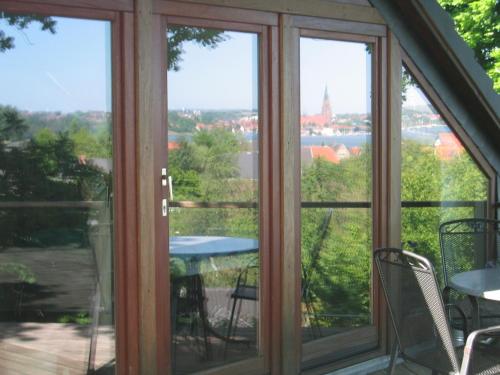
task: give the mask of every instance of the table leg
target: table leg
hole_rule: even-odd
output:
[[[478,300],[477,298],[473,296],[469,296],[469,298],[472,308],[472,320],[473,330],[479,329],[481,325],[480,316],[479,305]]]

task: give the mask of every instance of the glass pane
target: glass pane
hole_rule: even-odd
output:
[[[259,270],[258,147],[259,125],[258,94],[258,34],[179,26],[170,26],[167,33],[168,43],[168,170],[172,180],[173,200],[170,205],[169,222],[172,298],[172,353],[174,374],[190,373],[231,362],[257,356],[259,348]]]
[[[371,259],[372,237],[371,183],[372,165],[371,137],[372,131],[371,96],[371,46],[367,44],[307,38],[300,39],[301,136],[301,187],[302,207],[301,211],[302,281],[302,338],[304,343],[351,330],[371,324]]]
[[[93,369],[99,372],[113,373],[115,353],[113,271],[113,187],[110,45],[110,22],[7,14],[2,13],[0,29],[13,39],[10,48],[0,50],[0,155],[0,358],[0,374],[34,374],[43,369],[45,373],[86,374]]]
[[[441,258],[438,227],[441,223],[455,219],[484,217],[485,213],[488,185],[487,179],[471,157],[464,146],[427,98],[418,84],[405,68],[403,71],[402,144],[402,239],[404,247],[429,258],[434,265],[438,274],[442,276]]]

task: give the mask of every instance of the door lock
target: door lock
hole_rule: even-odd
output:
[[[168,204],[167,199],[162,199],[162,216],[165,217],[167,216],[168,212]]]
[[[166,187],[168,183],[167,182],[167,170],[166,168],[162,168],[161,171],[161,185],[164,187]]]

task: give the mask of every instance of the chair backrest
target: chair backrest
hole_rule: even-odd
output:
[[[495,220],[479,219],[463,219],[446,222],[440,225],[439,231],[440,239],[440,243],[443,265],[443,273],[445,284],[448,285],[448,280],[453,276],[458,273],[481,268],[484,268],[488,260],[488,252],[490,256],[498,256],[498,248],[500,244],[500,222]]]
[[[232,297],[235,298],[245,299],[259,301],[259,286],[260,268],[257,262],[252,261],[249,265],[242,270],[238,276],[238,277],[235,289],[232,294]]]
[[[437,370],[443,373],[458,373],[459,369],[451,334],[437,280],[432,264],[425,258],[404,250],[388,248],[376,250],[374,256],[376,265],[379,273],[391,318],[395,329],[398,342],[403,356],[423,366]]]

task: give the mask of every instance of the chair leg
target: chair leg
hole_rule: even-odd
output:
[[[232,328],[235,311],[237,302],[237,300],[238,299],[234,298],[229,321],[228,323],[228,327],[226,337],[227,338],[225,343],[224,352],[224,359],[226,359],[227,351],[227,347],[232,336]]]
[[[391,375],[395,374],[396,361],[399,353],[399,345],[397,341],[398,340],[395,340],[392,347],[391,353],[390,362],[388,370],[388,374]]]
[[[232,335],[235,336],[238,327],[238,323],[240,320],[241,311],[242,309],[243,299],[240,299],[238,309],[236,313],[235,323],[234,328],[232,332]]]
[[[199,314],[203,332],[203,337],[205,350],[206,360],[211,360],[212,359],[210,343],[208,337],[209,324],[208,319],[208,315],[205,296],[203,294],[202,288],[204,288],[200,280],[197,291],[198,309]]]

